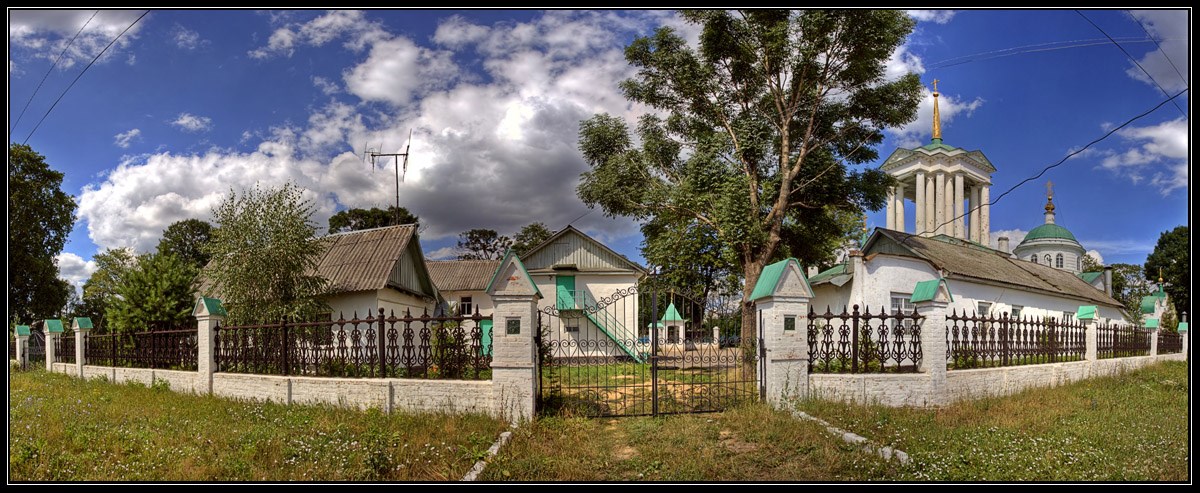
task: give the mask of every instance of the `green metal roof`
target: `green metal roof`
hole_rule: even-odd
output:
[[[669,320],[672,321],[683,321],[684,319],[679,313],[672,301],[667,308],[666,311],[661,319],[664,323]]]
[[[498,266],[487,286],[486,291],[491,292],[494,284],[501,271],[508,262],[509,258],[513,257],[516,262],[518,267],[532,287],[537,298],[541,299],[543,296],[538,287],[531,277],[524,265],[520,260],[515,251],[510,248]]]
[[[939,278],[931,280],[918,282],[915,286],[910,301],[914,303],[926,301],[933,301],[936,297],[939,285],[945,282],[944,278]],[[949,289],[948,283],[946,283],[946,289],[951,301],[953,301],[953,297]]]
[[[201,297],[200,301],[201,301],[210,315],[221,316],[227,316],[227,313],[219,299],[206,297]]]
[[[754,288],[750,297],[751,302],[762,298],[774,295],[777,286],[789,263],[795,263],[800,274],[801,281],[810,286],[812,285],[804,278],[803,271],[799,269],[799,262],[794,258],[788,258],[769,265],[765,266]]]
[[[1145,321],[1145,327],[1148,328],[1158,328],[1159,326],[1159,320],[1155,318],[1147,318]]]
[[[945,144],[944,144],[940,138],[932,139],[931,143],[921,147],[923,149],[931,151],[941,149],[941,150],[952,151],[959,149]]]
[[[1188,322],[1179,322],[1177,327],[1177,331],[1182,333],[1186,333],[1188,330]]]
[[[1155,305],[1158,297],[1154,295],[1150,295],[1142,298],[1140,305],[1142,313],[1153,313],[1155,310]]]
[[[843,263],[821,272],[808,279],[810,285],[825,281],[832,278],[846,273],[847,269],[847,264]]]
[[[1079,307],[1077,311],[1076,319],[1081,320],[1088,320],[1097,318],[1097,307],[1094,305],[1085,305]]]
[[[1085,272],[1077,274],[1081,279],[1090,284],[1096,281],[1096,279],[1100,277],[1103,273],[1101,272]]]
[[[74,326],[83,329],[92,329],[93,327],[92,321],[87,317],[76,317],[74,320]]]
[[[27,325],[17,325],[15,328],[17,336],[30,336],[30,327]]]
[[[1056,224],[1044,224],[1034,228],[1026,235],[1021,244],[1029,243],[1031,240],[1044,239],[1065,239],[1078,243],[1073,234],[1065,228]]]
[[[64,327],[62,321],[58,319],[48,319],[44,321],[44,326],[48,334],[49,333],[60,333],[64,332]]]

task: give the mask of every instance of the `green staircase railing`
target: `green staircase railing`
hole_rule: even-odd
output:
[[[644,363],[645,359],[643,355],[627,346],[620,336],[629,335],[629,331],[620,320],[603,310],[598,310],[591,312],[584,308],[589,307],[594,307],[598,304],[584,290],[571,291],[562,286],[558,286],[556,296],[556,307],[560,310],[579,310],[608,337],[615,342],[620,349],[638,363]],[[631,341],[637,339],[631,337]]]

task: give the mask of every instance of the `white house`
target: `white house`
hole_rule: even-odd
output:
[[[342,316],[348,319],[357,313],[362,318],[383,308],[389,316],[394,312],[398,317],[409,311],[416,317],[427,311],[432,314],[440,296],[437,288],[430,278],[419,242],[416,225],[398,225],[329,235],[320,239],[325,248],[315,272],[330,281],[330,292],[324,299],[331,309],[330,317],[335,320]]]

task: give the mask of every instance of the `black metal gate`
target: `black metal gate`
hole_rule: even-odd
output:
[[[631,416],[720,411],[743,401],[759,399],[761,390],[757,379],[755,350],[740,347],[741,313],[737,301],[712,297],[704,301],[683,296],[672,290],[633,287],[602,293],[560,285],[552,299],[543,300],[540,308],[538,341],[541,372],[539,408],[544,413],[595,416]]]
[[[36,368],[45,366],[46,353],[45,340],[45,334],[40,330],[33,328],[27,341],[26,346],[28,353],[27,359],[28,368]]]

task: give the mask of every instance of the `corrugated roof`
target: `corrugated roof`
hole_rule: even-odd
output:
[[[810,285],[813,285],[825,282],[839,275],[845,274],[847,270],[847,264],[842,263],[819,273],[808,279]]]
[[[876,233],[866,246],[867,254],[872,253],[882,237],[899,245],[916,257],[925,259],[952,276],[1002,283],[1114,307],[1123,308],[1119,302],[1068,271],[988,252],[933,238],[927,238],[877,227]]]
[[[381,289],[387,286],[398,261],[404,253],[416,229],[416,225],[399,225],[330,235],[319,239],[327,247],[316,268],[316,273],[329,280],[331,292],[346,292]]]
[[[460,291],[473,290],[482,291],[487,289],[488,284],[501,262],[500,260],[454,260],[450,261],[427,261],[426,265],[435,286],[442,291]]]
[[[1097,278],[1098,278],[1104,273],[1100,272],[1084,272],[1077,275],[1081,278],[1081,279],[1090,284],[1095,282]]]

